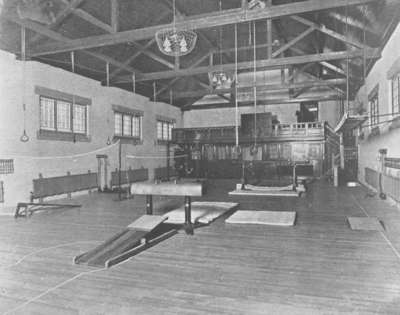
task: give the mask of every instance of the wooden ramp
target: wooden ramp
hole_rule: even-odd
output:
[[[106,267],[108,268],[125,260],[138,253],[177,233],[176,226],[162,223],[167,219],[163,216],[149,215],[144,215],[132,223],[126,228],[101,244],[92,250],[77,256],[73,259],[75,264],[86,264],[90,266],[101,267]]]

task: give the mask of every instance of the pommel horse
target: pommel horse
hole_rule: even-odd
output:
[[[146,215],[153,215],[153,195],[170,196],[184,196],[185,218],[184,229],[186,233],[192,235],[193,233],[193,226],[191,220],[191,197],[196,196],[202,196],[202,187],[201,183],[167,183],[133,183],[131,186],[131,194],[135,195],[146,195]]]

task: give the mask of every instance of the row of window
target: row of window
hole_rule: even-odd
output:
[[[87,106],[83,105],[75,104],[42,96],[40,96],[40,128],[43,130],[47,130],[65,132],[71,132],[83,134],[87,134],[87,127],[88,115]]]
[[[66,133],[88,134],[88,106],[72,103],[62,100],[40,96],[40,129],[42,130]],[[127,137],[135,139],[142,139],[142,115],[114,111],[114,134],[118,137]],[[157,119],[157,140],[162,141],[168,141],[172,139],[172,130],[175,126],[175,122]]]
[[[369,95],[368,99],[370,114],[370,122],[371,126],[377,125],[380,121],[379,116],[379,88],[377,85]],[[400,72],[392,77],[390,85],[392,98],[391,102],[392,106],[392,114],[400,114]]]

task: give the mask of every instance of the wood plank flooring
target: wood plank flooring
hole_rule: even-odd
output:
[[[240,209],[297,211],[296,226],[290,227],[224,224],[224,217],[208,226],[196,229],[193,236],[180,233],[121,264],[106,270],[71,263],[74,256],[91,249],[129,224],[145,212],[145,197],[139,197],[129,200],[113,201],[117,196],[110,194],[94,194],[75,198],[84,205],[79,209],[69,209],[36,213],[29,219],[0,216],[0,314],[339,314],[400,314],[400,211],[375,197],[367,197],[364,188],[333,187],[322,181],[314,182],[306,196],[301,198],[228,196],[227,192],[235,188],[235,183],[227,180],[210,181],[207,195],[192,200],[240,202]],[[366,216],[378,216],[385,224],[385,232],[350,230],[346,216]],[[161,214],[183,204],[183,198],[156,197],[154,201],[155,213]]]

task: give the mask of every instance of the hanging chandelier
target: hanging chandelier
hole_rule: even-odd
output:
[[[175,13],[175,0],[173,0],[173,27],[168,29],[164,29],[157,31],[155,35],[156,41],[160,51],[165,55],[174,56],[182,56],[190,53],[194,48],[196,44],[197,39],[197,35],[194,31],[190,30],[178,30],[175,26],[176,22]]]
[[[233,80],[233,74],[231,73],[226,72],[222,71],[217,71],[209,74],[211,83],[212,83],[213,88],[218,89],[231,88],[231,87]]]
[[[233,73],[223,71],[222,66],[222,26],[219,30],[219,52],[220,70],[209,73],[209,79],[214,89],[218,89],[231,88],[231,87],[233,80]],[[219,7],[220,13],[222,10],[222,4],[221,0],[219,2]]]

